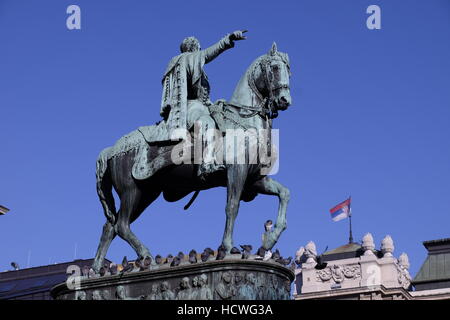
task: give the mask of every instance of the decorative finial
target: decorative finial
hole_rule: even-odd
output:
[[[399,257],[398,262],[399,266],[403,269],[405,270],[409,269],[410,265],[408,255],[406,253],[402,253]]]
[[[295,263],[298,265],[300,265],[301,262],[303,257],[304,257],[305,252],[305,248],[302,246],[297,250],[295,258]]]
[[[374,255],[373,251],[375,248],[374,240],[372,234],[370,233],[366,233],[362,239],[362,247],[364,251],[364,255],[366,256],[370,255]]]
[[[381,244],[381,250],[383,254],[383,257],[390,257],[394,256],[392,254],[394,250],[394,243],[390,235],[386,235],[382,241]]]
[[[313,241],[309,241],[305,247],[305,255],[307,258],[306,264],[307,263],[312,263],[316,262],[317,252],[315,243]]]

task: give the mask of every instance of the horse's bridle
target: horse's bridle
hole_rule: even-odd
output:
[[[251,69],[248,77],[248,85],[259,100],[257,107],[232,104],[229,105],[242,109],[253,111],[249,114],[245,115],[240,114],[243,117],[248,118],[258,114],[264,119],[275,119],[278,115],[278,111],[274,106],[274,92],[283,89],[289,89],[289,84],[281,84],[275,87],[273,85],[274,76],[271,67],[271,55],[267,55],[260,58]],[[258,66],[260,67],[263,74],[265,85],[268,91],[268,97],[264,97],[257,87],[255,74]],[[277,55],[289,68],[289,64],[286,58],[277,52]]]

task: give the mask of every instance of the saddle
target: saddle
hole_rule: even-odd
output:
[[[193,158],[194,154],[193,150],[187,151],[179,142],[183,140],[168,140],[161,144],[161,137],[167,136],[166,122],[162,121],[152,126],[145,126],[139,127],[136,131],[141,136],[142,142],[137,145],[132,173],[133,177],[138,180],[145,180],[152,176],[157,172],[173,164],[173,153],[176,154],[178,164],[183,162],[186,163],[193,163]],[[230,111],[227,111],[227,102],[224,100],[219,100],[209,106],[210,115],[216,124],[216,127],[223,136],[228,128],[240,128],[244,130],[248,130],[242,120],[242,117]],[[223,157],[223,147],[217,145],[214,150],[218,157]]]

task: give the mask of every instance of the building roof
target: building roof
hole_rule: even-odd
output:
[[[337,248],[327,251],[323,253],[323,257],[324,261],[338,260],[343,259],[358,257],[362,255],[363,251],[361,245],[357,243],[348,243]]]
[[[10,271],[0,273],[0,299],[51,299],[50,294],[51,288],[67,280],[67,268],[71,265],[76,265],[81,268],[85,266],[91,266],[94,259],[83,260],[79,259],[69,262],[61,263],[52,265],[42,266]],[[105,259],[105,261],[109,263],[109,261]]]
[[[432,282],[450,281],[450,238],[445,238],[447,239],[442,239],[426,241],[423,242],[424,247],[428,250],[428,255],[425,261],[421,267],[418,273],[415,277],[413,281],[414,284]]]

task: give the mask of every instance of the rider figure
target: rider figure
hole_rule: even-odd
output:
[[[165,120],[167,129],[169,133],[176,129],[184,129],[192,132],[195,123],[199,124],[202,140],[202,146],[204,151],[201,164],[198,173],[202,179],[208,174],[213,172],[221,167],[215,162],[214,155],[214,148],[208,146],[207,129],[215,129],[215,123],[210,114],[208,107],[212,104],[210,100],[210,87],[207,76],[203,68],[205,64],[210,62],[223,52],[230,48],[234,47],[234,41],[247,39],[243,34],[246,30],[242,31],[236,31],[227,35],[215,44],[201,51],[200,42],[194,37],[189,37],[183,40],[180,46],[181,54],[173,58],[170,62],[163,78],[163,93],[160,114]]]

